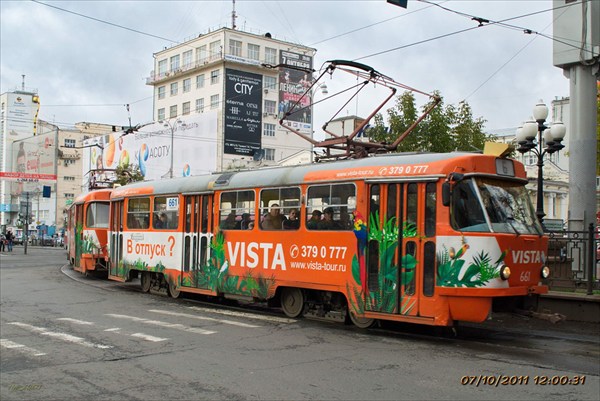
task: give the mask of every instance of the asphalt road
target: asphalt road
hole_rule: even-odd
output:
[[[343,325],[303,319],[287,319],[280,311],[218,305],[197,297],[175,300],[160,295],[140,293],[137,283],[119,283],[83,276],[64,265],[67,258],[63,249],[30,247],[26,256],[18,246],[14,254],[0,254],[0,399],[5,400],[200,400],[244,399],[271,400],[325,399],[330,400],[444,400],[448,399],[497,400],[598,400],[600,392],[600,340],[597,325],[563,322],[555,325],[509,314],[495,315],[495,321],[461,327],[458,337],[445,337],[430,328],[401,325],[389,325],[366,331]]]

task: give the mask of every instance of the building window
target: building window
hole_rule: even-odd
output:
[[[170,106],[170,118],[174,118],[177,117],[177,105],[174,105]]]
[[[76,146],[76,140],[74,139],[65,139],[64,142],[64,146],[70,148],[75,148]]]
[[[275,149],[265,148],[264,149],[264,159],[268,161],[274,161],[275,159]]]
[[[202,113],[204,110],[204,98],[198,98],[200,99],[196,99],[196,113]]]
[[[160,60],[158,63],[158,71],[159,75],[161,74],[165,74],[167,71],[167,59],[163,59],[165,60]]]
[[[222,52],[220,39],[218,40],[209,44],[209,59],[211,60],[215,60],[221,58],[221,52]]]
[[[185,115],[189,115],[190,113],[190,102],[184,102],[182,105],[182,114]]]
[[[260,52],[260,46],[258,45],[252,44],[248,44],[248,58],[254,60],[259,60]]]
[[[215,84],[219,83],[219,70],[215,70],[211,71],[211,84]]]
[[[173,82],[175,83],[171,83],[170,88],[170,95],[173,96],[177,95],[178,93],[178,82]]]
[[[74,194],[72,193],[66,193],[64,194],[65,198],[74,198]]]
[[[266,123],[264,124],[264,128],[263,135],[265,136],[269,136],[273,137],[275,136],[275,132],[276,124]]]
[[[173,55],[170,59],[170,65],[171,71],[176,71],[180,66],[180,56],[178,55],[174,56]]]
[[[207,47],[208,46],[204,45],[197,48],[196,49],[196,61],[198,65],[204,62],[207,58]]]
[[[241,57],[242,43],[243,42],[231,39],[229,42],[229,52],[231,55]]]
[[[67,181],[75,181],[75,177],[73,176],[64,176],[64,180]]]
[[[158,108],[157,119],[158,120],[160,121],[165,119],[165,108],[160,108],[159,110]]]
[[[166,88],[165,86],[161,86],[159,87],[158,88],[158,99],[164,99],[166,94]]]
[[[217,93],[216,95],[212,95],[210,99],[211,99],[211,109],[215,109],[219,107],[219,96]]]
[[[273,65],[277,63],[277,49],[265,47],[265,62],[269,64],[273,64]]]
[[[269,76],[265,76],[263,77],[264,81],[264,89],[269,89],[276,90],[277,86],[277,79],[274,77]]]
[[[64,165],[67,166],[74,164],[75,164],[75,160],[73,159],[68,159],[64,160]]]
[[[201,74],[196,76],[196,88],[199,89],[204,87],[204,83],[205,79],[204,74]]]
[[[188,50],[190,51],[185,51],[183,54],[183,67],[184,69],[188,69],[191,68],[192,64],[192,50]]]
[[[183,80],[183,92],[189,92],[191,89],[191,78],[188,78]]]
[[[264,113],[273,114],[277,113],[276,112],[276,101],[269,100],[265,100],[264,103]]]

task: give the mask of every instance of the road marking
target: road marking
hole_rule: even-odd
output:
[[[207,317],[184,313],[175,312],[163,310],[148,310],[151,312],[168,315],[188,318],[200,320],[210,321],[237,326],[251,328],[257,328],[261,327],[261,326],[244,323],[235,321],[219,319]]]
[[[17,322],[11,322],[7,324],[9,324],[29,330],[47,336],[61,340],[92,348],[107,349],[114,348],[111,346],[87,341],[83,338],[71,335],[66,333],[49,331],[48,329],[31,325],[25,323]]]
[[[143,339],[147,341],[156,342],[166,341],[169,339],[167,338],[162,338],[144,334],[145,333],[134,333],[130,335],[132,336],[130,337],[135,337]]]
[[[155,320],[151,320],[132,316],[117,314],[105,314],[108,316],[117,318],[126,319],[147,324],[163,327],[171,328],[183,331],[206,335],[217,333],[216,331],[207,330],[191,327],[184,325],[165,322]]]
[[[59,318],[55,320],[64,321],[66,321],[77,324],[82,325],[95,325],[93,324],[95,323],[86,321],[70,318]]]
[[[34,348],[29,347],[22,344],[16,343],[12,341],[4,339],[0,339],[0,347],[3,347],[9,349],[15,349],[21,352],[35,356],[42,356],[47,354]]]
[[[193,306],[189,306],[190,309],[199,311],[204,312],[220,314],[245,318],[259,320],[281,323],[294,323],[298,320],[287,318],[283,318],[272,316],[254,314],[250,313],[233,311],[229,310],[220,310],[208,308]]]
[[[117,332],[121,330],[120,328],[108,328],[110,329],[106,329],[103,331],[108,332]]]

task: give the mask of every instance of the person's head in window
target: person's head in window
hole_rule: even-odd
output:
[[[161,212],[159,217],[163,228],[166,228],[168,223],[168,218],[165,212]]]
[[[298,213],[297,209],[291,209],[289,213],[289,219],[292,220],[297,220],[298,218]]]
[[[326,207],[323,212],[324,220],[333,220],[334,211],[333,208],[329,207]]]

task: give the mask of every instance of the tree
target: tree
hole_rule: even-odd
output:
[[[401,152],[412,151],[435,152],[447,152],[459,150],[466,151],[482,150],[486,141],[494,140],[494,137],[483,132],[485,120],[481,117],[474,120],[471,107],[464,101],[459,103],[458,107],[444,104],[443,97],[440,96],[442,100],[426,117],[400,144],[397,151]],[[409,127],[419,117],[414,95],[410,92],[404,92],[396,98],[395,106],[387,110],[389,128],[386,129],[384,119],[379,113],[374,119],[374,127],[368,132],[372,141],[391,143]],[[431,104],[433,100],[421,107],[422,111],[426,110]],[[439,92],[433,93],[439,97]]]
[[[144,177],[140,171],[137,165],[130,166],[127,162],[127,164],[121,164],[117,167],[115,172],[117,177],[113,184],[126,185],[133,182],[143,181]]]

